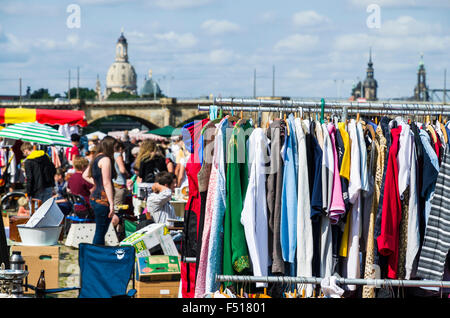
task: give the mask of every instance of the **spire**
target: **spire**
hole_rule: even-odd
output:
[[[123,28],[122,26],[121,33],[121,34],[117,42],[116,47],[116,61],[119,62],[128,62],[127,45],[127,41],[123,34]]]
[[[419,68],[423,68],[424,66],[424,61],[423,59],[424,53],[419,54],[421,55],[419,63]]]
[[[101,91],[101,83],[100,85],[99,75],[97,74],[96,88],[97,100],[102,100]]]
[[[369,67],[372,67],[373,63],[372,62],[372,49],[370,46],[369,55],[369,64],[368,62]]]

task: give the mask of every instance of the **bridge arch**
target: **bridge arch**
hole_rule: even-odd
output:
[[[113,114],[101,117],[94,120],[88,121],[88,126],[83,128],[84,133],[90,133],[96,131],[104,131],[102,132],[114,131],[131,130],[137,128],[141,130],[145,130],[146,129],[151,130],[160,127],[154,123],[142,118],[136,116],[130,115],[121,115]]]

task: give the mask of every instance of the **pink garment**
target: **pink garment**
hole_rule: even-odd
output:
[[[213,162],[211,169],[206,202],[205,209],[205,215],[202,238],[202,243],[200,255],[200,259],[198,263],[197,278],[196,276],[195,297],[198,298],[202,298],[205,292],[206,278],[208,255],[209,245],[209,241],[211,229],[212,218],[214,206],[214,200],[217,187],[217,180],[218,170],[215,164]]]
[[[334,160],[334,164],[333,183],[331,200],[329,208],[329,215],[331,224],[336,224],[338,221],[341,215],[345,213],[345,204],[343,199],[341,182],[340,178],[337,153],[335,139],[336,132],[336,128],[334,124],[330,123],[327,128],[330,135],[333,150]]]

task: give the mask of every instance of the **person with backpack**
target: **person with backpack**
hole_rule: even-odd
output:
[[[34,150],[32,144],[28,142],[24,142],[21,146],[21,150],[24,156],[26,157],[24,163],[26,179],[26,192],[28,197],[32,199],[38,199],[42,201],[42,203],[52,197],[53,187],[55,186],[55,182],[54,178],[56,173],[56,169],[49,156],[42,150]]]

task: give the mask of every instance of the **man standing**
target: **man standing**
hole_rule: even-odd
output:
[[[54,177],[56,173],[56,169],[49,157],[43,150],[33,150],[32,144],[28,142],[24,142],[21,147],[21,151],[25,157],[26,191],[29,198],[40,199],[42,203],[52,197],[52,191],[55,184]]]

